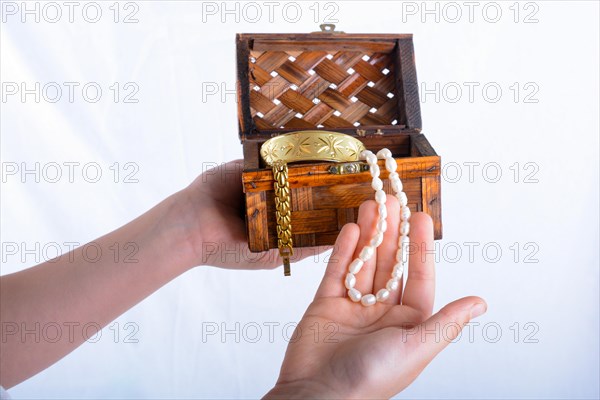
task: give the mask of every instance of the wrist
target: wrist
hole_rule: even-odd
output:
[[[327,385],[316,381],[302,380],[293,382],[277,383],[262,399],[298,399],[317,398],[321,399],[326,398],[339,398],[346,397],[342,394],[337,392]]]
[[[198,225],[193,223],[195,221],[193,210],[194,205],[186,188],[172,195],[156,206],[161,210],[160,227],[162,241],[165,249],[169,249],[169,255],[172,259],[184,272],[198,265],[197,261],[198,259],[197,244],[203,242],[199,238],[202,234],[197,231]]]

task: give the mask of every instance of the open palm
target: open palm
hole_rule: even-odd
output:
[[[411,247],[407,283],[402,293],[402,284],[385,302],[366,307],[347,298],[344,280],[348,266],[374,234],[377,217],[377,204],[372,200],[361,205],[357,224],[347,224],[340,233],[324,277],[313,302],[308,308],[289,344],[277,384],[267,397],[304,397],[309,396],[339,398],[375,398],[390,397],[401,391],[413,381],[423,369],[451,340],[455,339],[464,325],[472,318],[484,312],[486,308],[485,302],[477,297],[467,297],[449,304],[432,317],[434,288],[433,228],[431,218],[423,213],[414,213],[411,219]],[[372,259],[367,262],[357,276],[357,287],[363,294],[372,293],[385,286],[394,265],[398,241],[399,207],[394,196],[388,196],[388,227],[383,242]]]

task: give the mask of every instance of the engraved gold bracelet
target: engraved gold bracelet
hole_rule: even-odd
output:
[[[288,179],[288,171],[287,164],[292,162],[307,161],[318,161],[347,162],[358,161],[360,155],[365,149],[363,143],[352,136],[336,132],[312,130],[307,130],[280,135],[267,140],[261,147],[260,152],[262,159],[272,168],[274,176],[274,183],[278,244],[279,253],[283,260],[285,277],[290,275],[290,257],[294,254],[293,250],[290,191]],[[337,168],[335,173],[344,173],[344,168]]]

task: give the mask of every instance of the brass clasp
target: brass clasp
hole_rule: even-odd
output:
[[[369,171],[369,164],[362,162],[349,162],[347,163],[339,163],[332,165],[329,169],[329,173],[332,174],[342,175],[347,174],[355,174],[364,172]]]

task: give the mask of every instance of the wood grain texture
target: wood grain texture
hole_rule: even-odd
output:
[[[411,147],[411,156],[437,156],[437,154],[429,142],[423,134],[419,134],[412,138]]]
[[[311,220],[317,218],[327,218],[331,216],[327,215],[321,215],[317,212],[313,212],[313,202],[312,187],[301,187],[303,188],[298,188],[291,191],[292,195],[291,196],[292,210],[296,210],[296,212],[305,214],[302,217]],[[296,231],[296,235],[294,239],[294,244],[299,247],[306,247],[315,246],[315,235],[316,231],[312,229],[306,230],[307,229],[301,230],[302,229]],[[302,218],[298,213],[296,218]],[[323,225],[327,224],[326,220]],[[310,226],[312,224],[306,224]]]
[[[384,136],[392,135],[403,136],[401,135],[419,134],[420,131],[407,129],[401,125],[387,126],[389,125],[375,125],[368,128],[366,136],[359,139],[369,141],[371,137],[378,137],[374,134],[378,129],[385,134]],[[295,128],[271,129],[266,129],[266,128],[259,131],[255,131],[251,136],[246,138],[245,140],[254,140],[263,142],[274,136],[297,131]],[[357,127],[336,127],[334,131],[347,134],[354,136],[357,136]],[[406,155],[410,155],[410,153],[406,153]]]
[[[278,42],[287,41],[294,42],[311,41],[315,40],[330,43],[335,43],[348,40],[360,42],[369,41],[393,41],[397,39],[412,39],[413,34],[404,34],[358,33],[344,33],[335,31],[335,33],[318,31],[309,33],[281,33],[277,34],[269,33],[248,33],[238,34],[243,38],[255,40],[257,42],[273,41]]]
[[[347,223],[356,222],[358,215],[358,209],[363,202],[375,198],[369,182],[359,184],[353,184],[333,186],[321,186],[292,190],[292,222],[294,247],[304,247],[334,244],[340,229]],[[250,250],[255,252],[277,247],[276,223],[275,218],[268,218],[265,231],[264,219],[260,231],[256,226],[248,228]],[[421,195],[423,191],[420,178],[404,181],[405,191],[409,199],[409,208],[414,212],[423,210]],[[275,215],[274,195],[272,191],[265,192],[266,215]],[[384,183],[384,189],[391,193],[389,181],[387,179]],[[310,210],[297,209],[311,207],[310,204],[315,204],[319,206]]]
[[[331,37],[320,39],[312,37],[304,38],[298,36],[293,38],[283,39],[279,39],[269,38],[265,40],[258,39],[254,39],[253,49],[259,51],[312,51],[316,50],[323,51],[357,51],[390,52],[394,47],[393,40],[387,39],[379,40],[359,39],[353,40],[349,38],[342,38],[334,37],[332,41]]]
[[[358,207],[354,208],[338,208],[337,213],[338,221],[337,230],[340,230],[345,224],[356,221],[358,213]]]
[[[420,103],[418,91],[418,83],[416,69],[413,43],[412,39],[399,39],[396,56],[397,57],[396,82],[397,91],[400,97],[401,101],[398,102],[399,112],[401,116],[401,123],[412,129],[421,129],[422,125],[420,109]]]
[[[422,211],[427,213],[432,217],[434,224],[434,236],[436,240],[442,239],[442,229],[441,206],[441,181],[440,176],[428,176],[422,178],[422,204],[423,206]]]
[[[243,39],[239,33],[236,37],[237,64],[236,65],[237,80],[236,85],[238,116],[238,127],[240,139],[241,138],[245,137],[246,133],[254,130],[252,123],[252,119],[249,107],[250,101],[250,94],[248,89],[249,85],[249,70],[248,66],[250,54],[249,44],[247,40]]]
[[[249,243],[249,247],[251,251],[263,251],[269,248],[269,237],[268,220],[274,218],[268,218],[268,215],[275,215],[274,213],[270,214],[267,213],[267,193],[265,192],[246,193],[246,208],[247,210],[246,219]]]
[[[243,146],[244,171],[255,170],[260,168],[259,157],[256,155],[260,153],[260,143],[256,141],[248,140],[243,142],[242,146]]]
[[[260,33],[251,33],[239,34],[240,38],[252,43],[252,49],[256,51],[275,51],[298,52],[318,50],[325,51],[357,51],[388,52],[392,51],[395,46],[395,41],[399,39],[408,39],[412,40],[412,34],[350,34],[338,32],[333,33],[327,32],[315,32],[309,33],[268,34]]]
[[[331,186],[343,184],[362,183],[371,181],[370,172],[366,172],[355,174],[342,175],[330,174],[329,169],[332,164],[324,162],[322,163],[300,164],[292,164],[288,165],[288,169],[289,183],[291,188],[320,186]],[[409,158],[400,158],[396,159],[398,164],[398,172],[402,180],[408,179],[426,176],[438,176],[440,173],[440,157],[411,157]],[[242,176],[244,191],[246,193],[272,190],[273,180],[273,172],[269,169],[264,169],[260,170],[243,172]],[[388,173],[385,169],[385,163],[380,160],[381,175],[382,179],[387,178]]]

